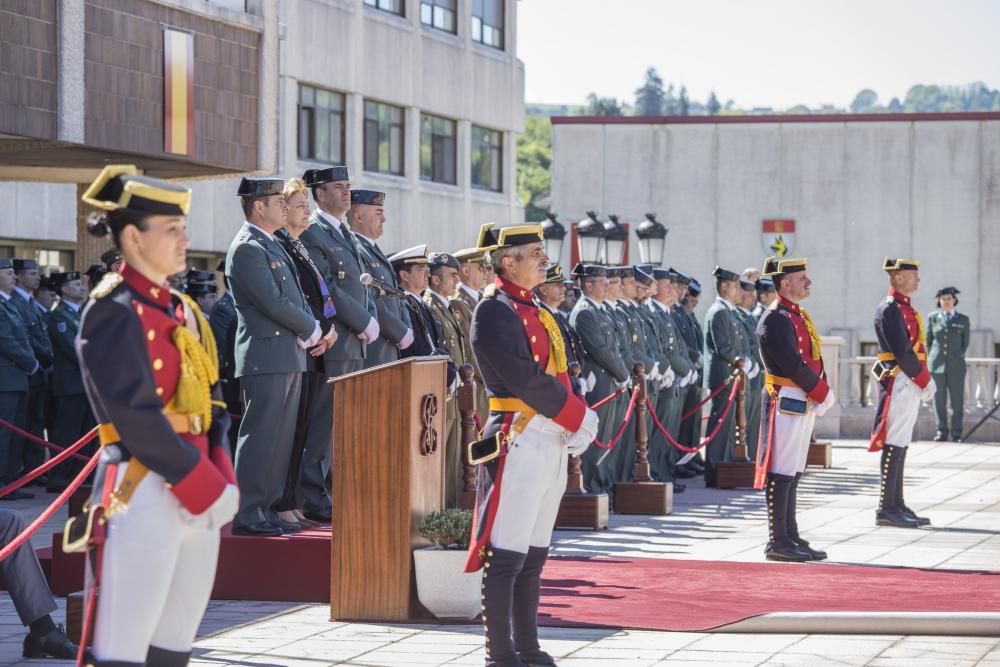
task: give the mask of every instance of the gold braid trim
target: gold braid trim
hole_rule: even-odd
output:
[[[176,392],[172,402],[178,412],[191,415],[201,415],[206,432],[210,425],[213,403],[211,396],[211,387],[219,380],[219,365],[216,344],[210,326],[194,300],[189,296],[176,292],[172,292],[180,298],[185,307],[185,312],[193,314],[197,324],[198,336],[188,326],[180,325],[173,330],[173,341],[181,356],[180,375]]]
[[[926,337],[924,324],[923,319],[920,313],[915,309],[911,308],[918,326],[918,336],[917,343],[926,345]]]
[[[550,365],[554,364],[555,373],[566,372],[568,367],[564,340],[557,323],[551,314],[544,308],[538,308],[538,314],[539,320],[549,336],[550,356]]]
[[[799,309],[803,317],[807,331],[809,333],[812,345],[812,352],[811,356],[815,360],[821,359],[821,351],[822,339],[817,332],[811,317],[805,309],[800,306]]]

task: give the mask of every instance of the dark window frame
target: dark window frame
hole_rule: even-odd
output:
[[[421,113],[420,138],[420,177],[422,181],[440,183],[450,185],[457,185],[457,122],[452,119],[425,113]],[[438,130],[442,125],[450,128],[450,134]]]
[[[364,5],[373,9],[391,14],[395,16],[405,17],[405,8],[406,0],[363,0]]]
[[[405,122],[405,108],[371,99],[364,99],[363,135],[364,171],[401,176],[405,176],[405,143],[406,139]],[[393,158],[393,137],[395,132],[398,137],[398,170],[392,168]],[[384,110],[399,112],[398,120],[381,118]],[[387,155],[382,155],[383,140],[388,141]],[[374,106],[375,118],[370,117],[369,112]],[[374,137],[375,145],[369,145]],[[387,163],[382,163],[384,157]]]
[[[471,22],[471,38],[473,42],[503,51],[505,47],[505,22],[506,0],[473,0]]]
[[[304,83],[299,83],[297,107],[297,155],[299,159],[334,164],[344,164],[346,155],[346,117],[347,97],[344,93]],[[329,95],[332,100],[340,100],[340,109],[333,106],[318,106],[317,99],[320,93]],[[339,123],[339,155],[334,155],[332,123],[335,118]],[[320,149],[320,131],[324,117],[326,121],[326,140],[329,145],[325,156]],[[307,93],[311,93],[312,103],[303,101],[308,97]]]
[[[504,192],[504,135],[502,131],[480,126],[473,125],[471,130],[470,143],[470,166],[471,186],[475,189],[500,193]],[[486,175],[491,175],[495,178],[490,183],[483,183],[481,179],[483,175],[484,165],[483,160],[487,161],[489,171]],[[493,167],[495,156],[495,174]],[[496,141],[491,140],[495,135]]]
[[[430,27],[450,34],[457,35],[458,15],[457,0],[420,0],[420,19],[423,26]],[[450,27],[447,26],[450,20]]]

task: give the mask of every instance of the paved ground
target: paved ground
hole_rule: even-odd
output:
[[[830,551],[831,561],[961,569],[997,569],[1000,558],[1000,445],[917,443],[908,457],[907,503],[934,520],[934,529],[906,530],[873,527],[873,512],[877,497],[877,455],[867,453],[860,441],[835,442],[834,469],[810,469],[802,487],[800,525],[812,542]],[[560,667],[640,667],[646,665],[855,665],[923,667],[979,665],[1000,667],[1000,626],[994,637],[944,637],[880,635],[720,634],[572,629],[542,629],[543,647],[559,659]],[[482,638],[479,626],[342,624],[328,622],[326,606],[243,602],[213,602],[205,618],[192,665],[243,665],[247,667],[352,665],[378,667],[405,665],[482,665]],[[559,532],[556,551],[563,555],[624,555],[644,557],[759,561],[766,534],[762,494],[749,491],[713,491],[696,482],[676,498],[673,515],[665,517],[613,517],[610,530],[598,532]],[[18,664],[23,632],[8,596],[0,595],[0,665]],[[26,501],[2,505],[21,508],[28,516],[37,515],[42,503]],[[27,665],[66,665],[58,662],[23,661]]]

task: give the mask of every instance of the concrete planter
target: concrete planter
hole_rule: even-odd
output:
[[[471,574],[463,572],[467,557],[467,550],[463,549],[448,550],[435,546],[422,549],[416,549],[413,553],[418,597],[422,605],[438,618],[472,619],[479,615],[481,608],[481,592],[482,570]]]

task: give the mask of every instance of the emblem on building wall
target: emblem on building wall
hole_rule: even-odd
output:
[[[784,257],[793,251],[795,246],[795,220],[789,219],[764,219],[762,223],[762,239],[764,252],[769,256]]]

